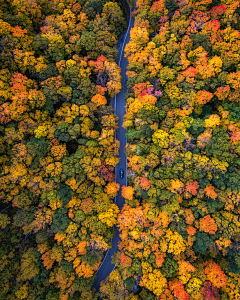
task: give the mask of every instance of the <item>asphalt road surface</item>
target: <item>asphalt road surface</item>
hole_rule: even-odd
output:
[[[127,178],[126,174],[127,166],[127,159],[124,150],[126,145],[125,130],[122,126],[123,121],[123,117],[125,110],[125,104],[124,95],[127,91],[126,84],[127,80],[126,75],[126,68],[128,64],[127,60],[124,56],[124,51],[125,45],[129,42],[130,38],[130,30],[134,24],[134,18],[130,18],[127,30],[124,34],[119,37],[117,48],[118,48],[119,57],[118,64],[121,68],[122,82],[122,89],[119,94],[116,95],[113,102],[113,106],[115,111],[119,118],[118,123],[119,128],[118,128],[116,137],[120,142],[120,147],[119,154],[120,160],[119,164],[115,168],[115,178],[116,182],[120,184],[120,187],[127,184]],[[100,282],[106,278],[114,269],[115,265],[111,263],[111,257],[118,249],[118,243],[120,239],[119,232],[116,228],[116,233],[112,241],[112,248],[108,250],[104,259],[100,267],[97,272],[97,276],[94,282],[93,287],[98,291],[100,286]],[[121,187],[115,199],[115,203],[119,206],[120,211],[123,206],[125,201],[121,194]],[[120,178],[119,170],[122,168],[124,171],[124,177]]]

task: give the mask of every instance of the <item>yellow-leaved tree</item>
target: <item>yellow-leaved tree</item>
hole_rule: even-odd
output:
[[[152,136],[152,139],[154,143],[159,145],[162,148],[168,148],[169,140],[169,134],[166,132],[160,129],[156,131],[155,131]]]
[[[116,204],[112,203],[110,208],[107,211],[99,213],[98,217],[101,222],[106,224],[110,227],[117,223],[117,217],[120,210]]]

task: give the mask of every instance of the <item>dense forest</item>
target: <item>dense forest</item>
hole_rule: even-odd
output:
[[[0,156],[0,271],[0,299],[37,299],[41,300],[74,299],[94,299],[94,292],[91,288],[95,273],[101,262],[107,249],[111,247],[111,239],[114,233],[112,225],[116,223],[119,209],[113,202],[118,186],[115,182],[114,166],[118,163],[117,155],[119,144],[115,139],[116,123],[117,119],[109,101],[121,88],[120,69],[115,62],[118,56],[116,46],[118,37],[126,28],[126,21],[120,4],[115,1],[41,0],[0,0],[0,7]]]
[[[122,3],[104,0],[0,0],[0,245],[0,300],[31,299],[44,300],[90,299],[129,300],[240,300],[240,68],[240,1],[228,0],[137,0],[132,16],[136,18],[124,53],[128,60],[126,107],[124,126],[128,143],[125,151],[128,159],[127,184],[120,191],[126,202],[121,212],[113,200],[119,190],[119,184],[115,182],[114,168],[119,161],[117,157],[119,143],[116,139],[117,118],[111,105],[111,98],[121,90],[121,78],[116,45],[118,38],[128,27]],[[119,250],[112,259],[117,268],[101,283],[99,294],[92,287],[95,276],[114,235],[113,224],[120,230]]]
[[[124,126],[127,130],[128,186],[122,189],[122,194],[126,200],[126,204],[118,216],[118,226],[121,232],[120,250],[113,259],[118,268],[102,283],[101,289],[104,299],[124,299],[197,300],[202,299],[215,300],[240,299],[240,127],[240,2],[229,0],[158,0],[138,0],[136,4],[134,28],[130,32],[131,39],[125,49],[125,54],[129,62],[127,74],[129,94],[127,96]]]

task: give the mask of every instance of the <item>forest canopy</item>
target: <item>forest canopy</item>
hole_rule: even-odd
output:
[[[0,153],[0,243],[0,299],[42,299],[46,300],[67,299],[94,299],[94,292],[91,287],[97,270],[106,252],[111,246],[111,239],[114,233],[113,226],[117,221],[118,207],[112,202],[119,187],[115,182],[114,168],[118,161],[116,155],[120,144],[115,138],[117,118],[110,104],[111,97],[121,90],[121,80],[120,69],[116,63],[118,55],[116,45],[119,35],[126,29],[126,22],[121,4],[115,1],[79,1],[75,0],[59,1],[32,0],[8,1],[2,0],[0,4]]]
[[[103,0],[0,0],[0,244],[0,300],[24,299],[51,300],[83,299],[124,300],[240,300],[240,105],[240,1],[228,0],[137,0],[131,16],[135,18],[134,26],[130,31],[130,40],[124,51],[128,61],[126,107],[123,126],[126,130],[127,186],[120,187],[115,181],[115,167],[119,161],[118,155],[119,143],[115,138],[118,120],[110,101],[121,89],[121,70],[117,64],[118,54],[116,45],[119,37],[127,28],[127,18],[123,2]],[[119,251],[111,259],[117,268],[101,283],[99,294],[92,287],[98,269],[115,233],[113,225],[120,231]],[[119,192],[126,201],[121,211],[113,200]]]
[[[128,187],[123,187],[122,194],[126,202],[118,217],[117,225],[120,231],[119,252],[115,255],[113,260],[117,267],[102,284],[101,291],[104,299],[125,299],[196,300],[209,299],[213,300],[240,299],[240,245],[240,151],[240,124],[239,120],[240,72],[240,2],[229,0],[157,0],[137,0],[134,12],[135,22],[130,32],[130,40],[124,51],[129,63],[127,70],[128,82],[128,92],[123,126],[126,128],[128,168]]]

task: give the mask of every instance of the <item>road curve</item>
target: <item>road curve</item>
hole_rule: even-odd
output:
[[[118,124],[119,127],[117,131],[116,137],[120,142],[120,148],[118,157],[120,158],[120,162],[118,164],[115,168],[115,181],[120,184],[120,187],[127,184],[127,178],[126,174],[127,166],[127,159],[124,150],[126,145],[125,130],[122,126],[123,122],[123,117],[125,110],[125,104],[124,95],[127,91],[126,84],[127,81],[126,76],[126,68],[128,64],[127,60],[124,56],[124,51],[125,45],[129,42],[130,38],[130,31],[134,24],[134,18],[129,17],[129,21],[127,30],[124,34],[119,37],[117,48],[118,48],[119,58],[118,64],[121,68],[122,84],[122,88],[119,94],[117,94],[113,100],[113,105],[115,112],[119,117]],[[108,250],[104,259],[100,267],[97,272],[97,276],[94,282],[93,287],[99,292],[100,282],[103,280],[115,269],[115,265],[111,263],[111,257],[118,249],[118,243],[120,239],[118,229],[115,229],[116,232],[114,237],[112,240],[112,248]],[[121,195],[121,187],[114,201],[118,206],[120,210],[123,206],[125,202],[124,198]],[[119,175],[119,170],[122,168],[124,171],[124,178],[121,179]],[[131,11],[129,7],[129,14],[131,17]]]

